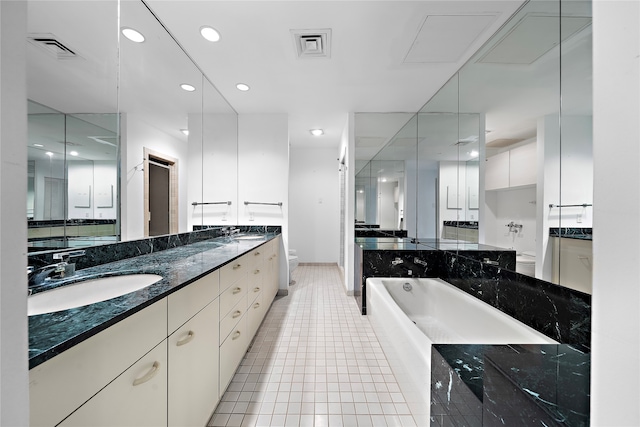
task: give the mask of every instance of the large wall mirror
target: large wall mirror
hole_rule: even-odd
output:
[[[394,222],[386,225],[405,227],[409,236],[423,245],[449,250],[467,249],[476,244],[512,250],[517,253],[519,272],[585,292],[591,293],[591,259],[593,167],[592,163],[591,40],[591,1],[554,2],[533,0],[526,3],[448,82],[419,112],[403,121],[374,156],[359,145],[359,138],[370,133],[367,124],[376,121],[375,114],[355,115],[356,157],[359,161],[356,183],[368,182],[368,190],[356,187],[356,212],[367,212],[366,222],[376,224],[385,216],[366,200],[378,198],[380,177],[376,175],[384,163],[404,172],[404,185],[399,183],[404,223]]]
[[[144,1],[105,0],[86,2],[49,1],[29,1],[28,13],[27,83],[29,103],[29,150],[28,190],[29,250],[36,251],[92,245],[164,234],[190,231],[199,226],[237,224],[237,114],[164,28]],[[135,42],[122,35],[122,28],[133,28],[143,35],[145,41]],[[181,84],[190,84],[194,90],[183,90]],[[165,217],[152,212],[167,212]]]

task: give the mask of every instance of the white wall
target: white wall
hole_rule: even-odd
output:
[[[238,123],[236,114],[210,114],[204,115],[204,124],[202,114],[194,114],[189,116],[189,137],[188,172],[189,176],[188,199],[188,230],[192,230],[194,225],[234,225],[238,223],[238,211],[240,207],[238,200],[238,147],[237,143]],[[200,202],[215,202],[230,201],[231,205],[221,204],[192,207],[191,203],[195,201]]]
[[[378,186],[378,198],[377,203],[378,223],[381,229],[397,229],[398,225],[398,205],[396,199],[396,193],[398,186],[398,181],[388,181],[386,182],[379,182]]]
[[[339,252],[340,212],[340,199],[338,191],[339,185],[339,175],[337,158],[339,154],[336,147],[318,148],[292,148],[290,154],[289,198],[290,202],[289,217],[289,247],[297,250],[299,261],[307,263],[338,263]]]
[[[27,318],[27,278],[25,273],[27,246],[26,205],[27,173],[27,127],[25,41],[27,21],[26,2],[0,1],[0,195],[0,284],[0,426],[25,426],[29,424],[28,365],[27,361],[28,347]]]
[[[487,192],[486,198],[487,220],[485,227],[485,244],[513,249],[519,252],[527,251],[536,252],[536,187],[514,189]],[[504,226],[512,221],[523,226],[517,233],[509,232],[509,228]]]
[[[288,118],[287,114],[246,114],[238,116],[238,221],[239,225],[282,225],[283,255],[288,252],[289,242],[289,194],[288,190],[289,178],[289,151]],[[288,287],[288,261],[286,256],[280,256],[280,285],[283,290]],[[282,202],[282,206],[258,205],[253,204],[245,205],[244,201],[267,203],[275,203]]]
[[[552,273],[552,250],[549,237],[549,228],[561,227],[592,227],[592,207],[581,207],[549,208],[549,204],[593,204],[593,158],[591,141],[592,137],[592,118],[588,116],[562,116],[562,128],[559,127],[558,113],[548,115],[539,119],[537,129],[537,152],[538,162],[537,185],[537,198],[538,208],[537,219],[539,227],[537,231],[537,248],[536,277],[551,281]]]
[[[439,164],[439,212],[438,237],[442,237],[443,227],[443,221],[477,221],[479,216],[479,209],[470,209],[469,198],[470,186],[473,186],[474,193],[479,187],[479,169],[474,165],[468,171],[466,162],[442,161]],[[478,198],[478,193],[475,193],[475,198],[478,208],[480,202]],[[460,209],[455,209],[451,207],[457,207]]]
[[[64,219],[63,217],[57,218],[51,218],[48,214],[45,218],[45,178],[53,178],[61,180],[65,180],[64,163],[63,159],[52,158],[48,160],[39,160],[35,161],[34,186],[35,197],[34,214],[34,219],[39,220],[60,219]],[[60,205],[64,204],[63,200],[60,200]]]
[[[121,119],[122,141],[122,160],[121,178],[122,220],[121,224],[122,240],[130,240],[144,238],[144,175],[142,164],[144,156],[143,149],[147,148],[171,157],[178,159],[178,210],[179,232],[187,232],[187,224],[188,200],[187,190],[188,186],[188,149],[187,144],[161,131],[145,122],[143,118],[135,114],[122,114]]]
[[[594,232],[593,245],[594,251],[592,308],[592,329],[591,422],[593,426],[640,426],[640,287],[640,128],[640,10],[640,1],[595,1],[593,5],[594,62]]]
[[[345,253],[343,277],[344,284],[348,295],[353,295],[354,289],[354,276],[357,272],[358,267],[354,265],[355,243],[355,199],[354,195],[355,185],[355,113],[350,113],[347,119],[342,133],[339,152],[346,151],[345,162],[347,169],[346,179],[345,210],[345,216],[346,220],[343,244],[345,249]]]

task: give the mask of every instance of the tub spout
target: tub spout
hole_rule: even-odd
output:
[[[427,262],[417,257],[414,257],[414,260],[413,260],[415,264],[420,265],[426,267],[428,266]]]

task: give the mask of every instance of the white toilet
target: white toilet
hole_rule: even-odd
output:
[[[288,257],[289,265],[289,270],[290,284],[295,284],[295,282],[292,278],[292,274],[295,269],[298,265],[299,263],[297,254],[296,250],[290,248]]]
[[[535,262],[536,260],[534,252],[524,251],[516,255],[516,272],[523,274],[528,276],[535,277]]]

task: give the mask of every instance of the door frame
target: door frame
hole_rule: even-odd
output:
[[[144,237],[149,237],[149,220],[150,216],[149,207],[149,160],[156,161],[167,165],[169,169],[169,233],[174,235],[178,233],[178,170],[178,159],[172,157],[143,146],[144,166],[144,207],[143,211],[144,233]]]

